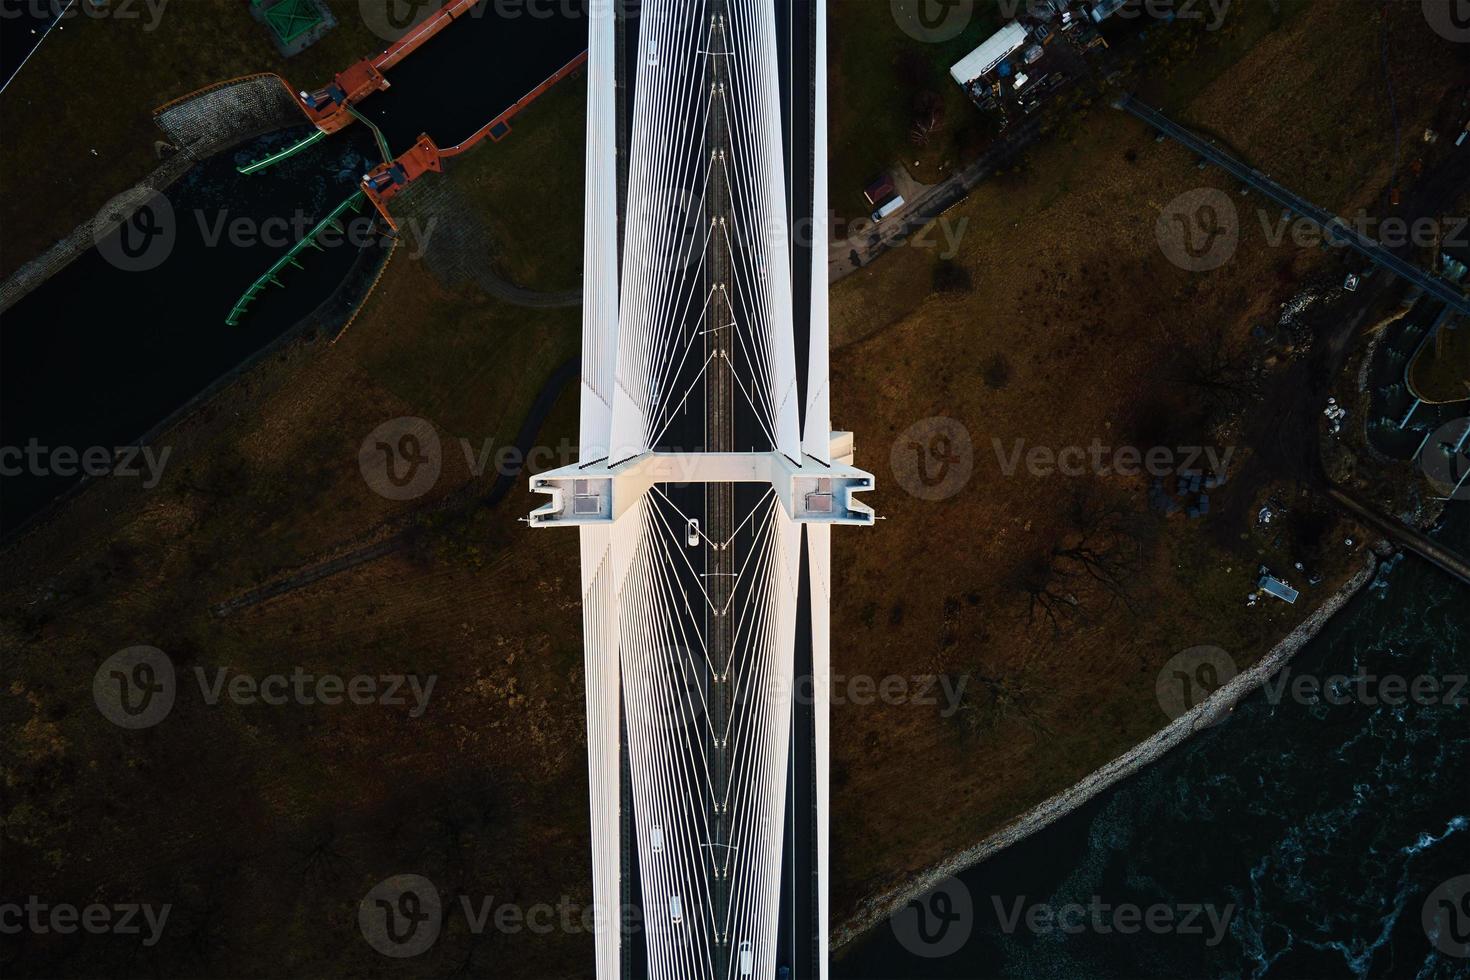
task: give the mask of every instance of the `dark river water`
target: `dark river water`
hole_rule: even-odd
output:
[[[110,450],[132,443],[207,386],[316,308],[335,288],[374,231],[371,207],[347,221],[347,234],[323,241],[323,251],[309,250],[279,277],[286,287],[265,290],[236,327],[223,322],[238,297],[312,224],[355,191],[373,146],[370,134],[357,126],[252,177],[240,176],[235,168],[310,132],[303,126],[254,140],[198,165],[126,223],[0,316],[0,446],[30,450],[23,461],[7,455],[0,530],[10,531],[79,479],[72,456],[97,446]]]
[[[1470,592],[1411,555],[1380,574],[1293,662],[1292,675],[1424,678],[1418,699],[1404,699],[1385,681],[1354,687],[1332,704],[1258,692],[1221,723],[1145,771],[1024,842],[971,870],[856,944],[833,965],[835,978],[1019,978],[1023,980],[1089,980],[1093,978],[1463,978],[1470,975],[1464,942],[1470,941],[1470,882],[1444,884],[1470,871],[1470,690],[1459,687],[1470,668]],[[1470,545],[1470,505],[1457,503],[1436,536],[1463,549]],[[1123,916],[1123,906],[1138,908],[1138,919]]]
[[[539,0],[527,3],[483,2],[387,72],[391,88],[368,97],[359,109],[381,129],[395,155],[405,151],[423,134],[428,134],[442,150],[458,146],[586,49],[588,33],[585,14],[578,0]]]
[[[133,219],[0,316],[0,465],[4,480],[0,535],[12,532],[79,481],[80,457],[132,444],[207,387],[316,309],[340,283],[365,243],[374,239],[374,211],[367,205],[347,222],[347,233],[323,240],[324,251],[306,250],[279,277],[286,288],[267,288],[235,327],[223,323],[238,297],[310,227],[357,188],[361,175],[382,159],[370,132],[357,124],[260,173],[242,177],[235,168],[295,142],[311,132],[306,125],[265,136],[203,162]],[[363,101],[361,111],[379,126],[394,153],[402,153],[424,132],[446,149],[467,139],[585,49],[587,22],[578,3],[480,5],[389,71],[390,88]],[[21,45],[7,45],[6,63],[24,56]]]

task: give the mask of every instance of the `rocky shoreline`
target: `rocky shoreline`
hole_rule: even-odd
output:
[[[1222,719],[1240,702],[1276,674],[1374,575],[1378,562],[1372,551],[1367,551],[1364,566],[1260,660],[1214,692],[1210,698],[1067,789],[1027,811],[999,831],[934,866],[910,881],[870,897],[846,920],[831,930],[831,950],[836,951],[928,891],[943,879],[962,872],[1062,818],[1106,790],[1159,759],[1198,732]]]

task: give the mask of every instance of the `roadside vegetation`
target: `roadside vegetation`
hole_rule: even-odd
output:
[[[900,163],[920,183],[935,183],[977,157],[994,132],[992,124],[978,113],[948,74],[948,68],[1002,25],[998,7],[993,2],[978,2],[966,27],[956,37],[937,43],[912,38],[898,29],[890,3],[838,2],[829,3],[829,171],[831,207],[843,218],[863,217],[872,209],[862,193],[872,180]]]
[[[1413,380],[1421,393],[1437,401],[1462,401],[1470,399],[1470,330],[1462,325],[1458,328],[1443,330],[1423,350],[1413,366]]]
[[[175,905],[166,942],[150,952],[150,971],[173,975],[402,975],[402,963],[375,953],[358,933],[355,902],[382,878],[411,869],[435,881],[452,915],[434,955],[414,964],[423,976],[491,974],[513,961],[531,975],[574,975],[592,954],[590,933],[467,932],[458,902],[572,903],[577,921],[590,899],[576,534],[529,534],[517,520],[530,505],[523,486],[493,510],[485,507],[497,465],[554,369],[578,352],[579,310],[508,307],[467,282],[436,277],[408,240],[398,250],[360,314],[336,343],[319,334],[266,359],[158,439],[173,452],[156,489],[117,479],[99,481],[33,534],[9,546],[0,580],[0,637],[8,680],[0,700],[6,874],[56,901],[151,900]],[[413,718],[408,707],[207,705],[193,672],[289,676],[297,666],[312,674],[437,677],[426,712]],[[523,182],[521,144],[580,120],[580,99],[570,97],[524,113],[506,142],[481,145],[439,180],[515,184],[515,214],[580,212],[580,152],[562,177]],[[171,715],[155,728],[130,733],[112,725],[92,705],[92,676],[106,657],[135,643],[159,647],[173,660],[181,691]],[[407,503],[383,499],[363,479],[358,450],[373,428],[400,415],[428,419],[441,439],[442,473],[428,494]],[[49,975],[100,975],[136,954],[122,945],[40,940],[26,955]],[[502,242],[508,254],[524,247],[526,279],[569,282],[564,267],[535,264],[580,248],[580,222],[566,218]],[[216,608],[263,586],[303,580],[324,562],[388,542],[387,554],[224,616]],[[575,445],[576,385],[564,390],[538,441],[556,451]]]

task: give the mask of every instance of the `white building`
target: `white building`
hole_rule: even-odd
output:
[[[1028,35],[1026,28],[1018,23],[1012,22],[993,35],[949,69],[950,74],[960,86],[965,86],[975,79],[992,72],[1002,61],[1027,43]]]

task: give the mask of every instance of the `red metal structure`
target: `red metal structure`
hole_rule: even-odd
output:
[[[367,175],[364,184],[366,196],[395,231],[397,226],[387,207],[388,202],[414,180],[428,172],[443,173],[444,159],[464,153],[486,138],[497,141],[510,133],[510,120],[560,81],[580,68],[586,63],[587,53],[583,51],[460,144],[441,150],[429,135],[422,134],[413,146],[391,163],[381,164]]]
[[[314,93],[302,93],[303,108],[315,124],[326,133],[335,132],[349,125],[354,118],[348,107],[375,92],[387,89],[390,84],[384,73],[469,11],[481,0],[452,0],[443,7],[376,56],[363,59],[336,75],[332,84]]]

